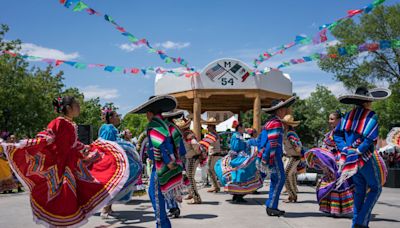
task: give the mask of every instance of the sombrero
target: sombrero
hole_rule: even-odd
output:
[[[211,117],[206,120],[202,120],[201,123],[201,124],[208,125],[216,125],[220,123],[213,117]]]
[[[165,118],[173,118],[173,119],[182,117],[184,114],[184,110],[177,109],[167,112],[162,113],[162,116]]]
[[[191,123],[191,119],[187,119],[184,118],[180,119],[174,120],[175,124],[181,129],[185,129],[189,128]]]
[[[383,88],[368,89],[364,87],[358,87],[356,90],[355,94],[351,94],[343,95],[338,98],[339,102],[346,104],[350,104],[361,105],[366,102],[371,102],[388,98],[391,94],[391,90]]]
[[[274,100],[271,102],[271,106],[268,108],[263,108],[262,110],[268,113],[270,113],[283,107],[288,107],[292,105],[296,100],[296,98],[297,97],[293,96],[286,100]]]
[[[400,128],[398,127],[394,127],[396,128],[392,128],[391,130],[388,134],[386,140],[389,145],[400,147]]]
[[[149,100],[130,111],[129,113],[136,113],[141,114],[139,113],[153,112],[158,113],[167,112],[172,110],[176,108],[177,104],[177,100],[172,96],[168,95],[163,95],[161,96],[150,96]]]
[[[283,117],[282,122],[293,127],[299,126],[298,125],[302,122],[300,121],[295,121],[293,116],[289,114],[289,115],[284,116],[284,119]]]

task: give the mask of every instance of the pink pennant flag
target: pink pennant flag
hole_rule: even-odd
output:
[[[355,10],[351,10],[347,11],[348,15],[352,17],[353,16],[354,16],[363,12],[363,10],[362,9],[359,9]]]
[[[9,51],[5,51],[3,52],[14,57],[18,56],[17,55],[17,54]]]
[[[55,62],[55,66],[58,66],[64,63],[64,60],[56,60]]]
[[[140,71],[140,69],[136,68],[132,68],[130,72],[133,74],[138,74]]]
[[[319,34],[320,38],[320,42],[322,43],[327,41],[327,34],[326,36],[327,29],[326,28],[322,30],[321,30]]]
[[[96,64],[88,64],[88,67],[91,68],[97,67],[96,66]]]
[[[121,32],[126,32],[126,30],[122,27],[118,26],[115,28]]]

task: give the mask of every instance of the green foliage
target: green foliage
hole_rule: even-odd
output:
[[[138,136],[145,130],[148,122],[146,116],[142,114],[126,114],[122,121],[120,129],[123,129],[128,128],[132,133],[133,137]]]
[[[296,101],[292,108],[293,110],[294,119],[302,121],[300,125],[295,129],[301,138],[303,144],[309,147],[317,146],[320,141],[323,137],[325,133],[329,131],[328,120],[329,114],[338,110],[344,112],[351,107],[339,103],[333,93],[327,88],[321,85],[317,85],[316,90],[311,93],[310,97],[303,100],[299,99]]]
[[[32,137],[38,132],[45,128],[48,123],[56,116],[52,104],[53,99],[59,96],[71,95],[77,98],[81,105],[81,115],[75,120],[77,124],[89,124],[93,126],[94,134],[96,139],[98,130],[101,124],[101,106],[99,98],[84,101],[84,95],[76,88],[65,88],[63,81],[63,71],[53,75],[52,72],[53,68],[50,66],[43,70],[36,68],[29,69],[29,64],[23,59],[19,57],[11,57],[3,54],[0,58],[0,96],[2,100],[0,103],[0,130],[6,130],[14,133],[21,137],[27,136]],[[0,51],[4,50],[15,51],[19,49],[20,41],[5,41],[4,36],[8,29],[7,25],[1,25],[0,30]]]
[[[400,76],[400,49],[393,44],[391,47],[383,50],[365,52],[360,55],[347,55],[336,58],[327,58],[320,61],[318,66],[323,70],[334,74],[335,79],[342,81],[347,88],[355,88],[358,86],[369,86],[378,81],[385,81],[391,84],[399,82]],[[392,6],[380,6],[375,9],[369,14],[363,14],[358,22],[350,18],[339,25],[331,32],[340,43],[328,49],[328,54],[337,54],[337,47],[348,47],[352,45],[359,45],[368,42],[378,42],[382,40],[395,40],[400,38],[400,4],[396,4]]]
[[[373,110],[377,113],[379,120],[379,124],[380,128],[379,130],[379,134],[381,138],[386,138],[387,134],[394,125],[399,125],[400,123],[400,111],[399,113],[400,107],[400,83],[398,83],[391,85],[390,88],[392,91],[392,95],[387,99],[382,101],[374,102],[373,105]]]
[[[380,131],[380,137],[385,138],[392,125],[400,123],[400,116],[399,112],[400,108],[399,100],[400,96],[400,47],[393,45],[389,48],[382,50],[367,52],[360,55],[352,55],[340,56],[337,58],[328,58],[320,61],[319,64],[322,70],[333,73],[336,80],[343,82],[346,87],[353,89],[359,86],[374,87],[377,82],[386,82],[392,90],[392,94],[390,98],[384,101],[374,102],[373,108],[377,113],[379,117]],[[400,4],[396,4],[391,6],[382,6],[378,7],[369,14],[363,14],[358,22],[351,19],[346,21],[335,28],[332,33],[339,42],[339,43],[327,51],[331,54],[337,54],[337,48],[352,45],[359,45],[366,42],[377,42],[383,40],[391,41],[400,39]]]

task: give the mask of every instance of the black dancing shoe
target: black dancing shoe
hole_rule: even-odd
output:
[[[275,216],[279,217],[284,215],[285,213],[285,211],[280,211],[282,210],[276,209],[266,208],[266,211],[269,216]]]
[[[238,195],[236,198],[236,203],[246,203],[247,202],[243,197],[245,196]]]
[[[354,228],[368,228],[368,226],[358,225],[360,224],[356,224],[355,223]]]
[[[180,209],[178,208],[173,208],[169,210],[168,217],[179,218],[180,214]]]

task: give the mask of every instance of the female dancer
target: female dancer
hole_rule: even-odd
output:
[[[51,227],[77,227],[86,223],[89,216],[96,212],[110,201],[123,187],[129,174],[129,165],[123,150],[118,144],[100,139],[88,146],[86,146],[77,140],[77,126],[72,120],[80,115],[80,107],[78,101],[73,97],[67,97],[56,99],[53,103],[57,112],[61,115],[49,123],[47,129],[41,132],[33,139],[22,140],[16,144],[2,144],[3,148],[7,155],[12,168],[25,187],[30,190],[30,200],[35,222]]]
[[[235,129],[237,130],[232,135],[230,143],[230,150],[228,155],[216,162],[215,171],[219,180],[224,187],[224,191],[233,195],[232,201],[235,203],[242,203],[247,201],[242,198],[247,194],[252,193],[261,187],[263,183],[262,179],[256,167],[256,158],[257,154],[254,148],[250,150],[243,138],[243,128],[242,124],[238,124]]]
[[[337,148],[335,141],[333,139],[334,130],[340,121],[341,119],[341,113],[338,111],[330,113],[328,121],[330,130],[327,134],[326,132],[322,147],[323,150],[313,150],[305,156],[309,167],[319,169],[323,171],[324,175],[321,179],[317,187],[317,198],[319,205],[319,210],[334,216],[342,216],[353,212],[353,186],[350,179],[344,182],[341,186],[336,189],[334,185],[337,178],[338,164],[340,157],[340,152]]]

